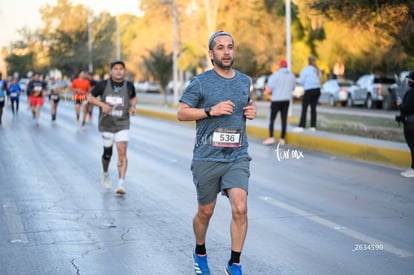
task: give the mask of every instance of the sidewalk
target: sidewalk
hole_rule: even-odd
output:
[[[301,133],[295,133],[291,131],[294,126],[289,125],[287,130],[286,141],[288,146],[329,153],[333,154],[381,164],[389,165],[401,168],[407,168],[410,164],[410,154],[407,144],[353,136],[349,136],[320,131],[312,132],[306,130]],[[138,104],[137,110],[137,114],[141,115],[154,117],[178,122],[176,115],[177,110],[173,108],[154,105],[142,105]],[[247,122],[247,131],[249,136],[263,140],[268,136],[268,122],[263,119],[255,119]],[[275,137],[280,137],[280,124],[276,120],[275,125]]]

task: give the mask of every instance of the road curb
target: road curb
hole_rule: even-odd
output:
[[[371,162],[399,167],[407,167],[410,165],[411,157],[408,148],[396,148],[393,146],[382,146],[371,144],[369,138],[364,142],[356,142],[341,140],[337,140],[323,136],[324,134],[320,132],[312,133],[299,133],[287,132],[286,139],[289,147],[294,147],[318,151],[352,158]],[[171,109],[167,109],[164,111],[158,109],[154,110],[137,107],[137,114],[166,120],[177,121],[176,112],[173,113]],[[260,139],[265,139],[268,135],[268,129],[263,127],[247,124],[247,132],[249,136]],[[280,132],[275,129],[275,136],[279,136]]]
[[[411,158],[408,149],[406,150],[395,148],[358,143],[332,139],[319,136],[316,136],[305,133],[298,133],[286,132],[286,140],[290,147],[294,147],[325,152],[372,162],[401,167],[409,167]],[[268,130],[262,127],[252,126],[247,126],[247,129],[249,136],[261,139],[268,137]],[[280,136],[280,132],[275,130],[275,136]]]

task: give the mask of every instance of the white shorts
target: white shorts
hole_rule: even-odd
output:
[[[129,140],[129,130],[122,130],[115,133],[109,132],[101,132],[101,134],[103,142],[103,146],[106,147],[112,147],[113,144],[119,142],[124,142],[124,141],[128,142]]]

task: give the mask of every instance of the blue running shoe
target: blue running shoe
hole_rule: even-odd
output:
[[[194,261],[194,265],[195,273],[199,275],[211,275],[210,270],[208,266],[207,257],[207,255],[199,255],[194,252],[193,255]]]
[[[228,275],[242,275],[242,268],[241,264],[234,263],[231,265],[227,264],[227,266],[225,270],[225,273]]]

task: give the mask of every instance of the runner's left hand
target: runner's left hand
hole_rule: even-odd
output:
[[[136,114],[136,107],[135,106],[131,106],[130,110],[130,114],[131,116],[135,116]]]
[[[251,120],[255,118],[256,114],[256,108],[254,105],[253,107],[253,103],[252,99],[250,99],[248,105],[243,108],[244,112],[244,115],[246,118]]]

